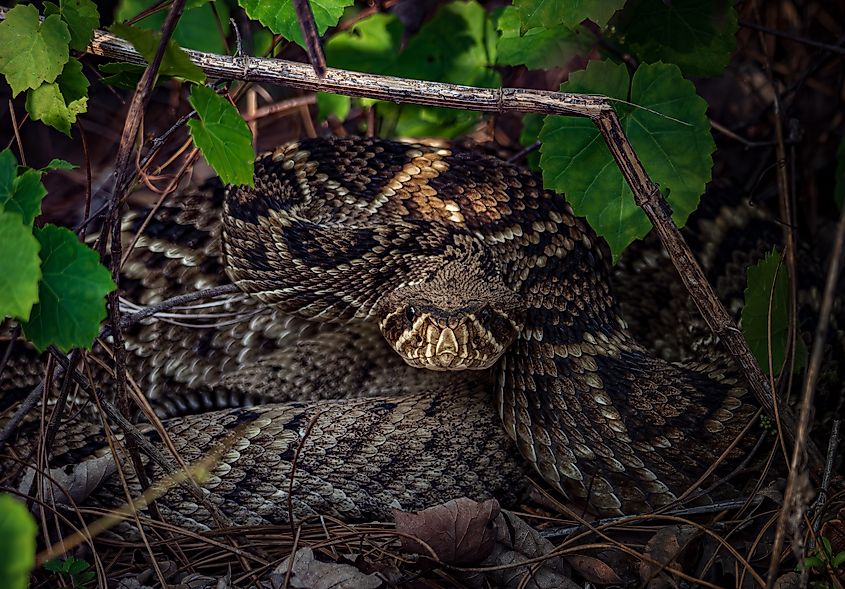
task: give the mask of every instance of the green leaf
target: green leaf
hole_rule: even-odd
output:
[[[40,172],[44,173],[56,170],[73,170],[79,167],[65,160],[57,158],[53,158],[47,165],[39,169]]]
[[[570,29],[574,28],[584,20],[588,18],[600,26],[604,26],[613,14],[625,4],[625,0],[514,0],[514,5],[517,9],[524,29],[539,27],[552,27],[560,24]]]
[[[98,65],[100,72],[106,75],[99,80],[105,84],[124,89],[134,89],[141,78],[146,67],[141,65],[121,62],[112,62]],[[164,76],[160,74],[156,83],[171,79],[171,76]]]
[[[669,193],[668,200],[674,211],[673,220],[681,227],[697,205],[699,198],[711,177],[712,153],[715,149],[706,112],[708,104],[696,94],[693,84],[683,78],[677,66],[666,64],[646,64],[639,67],[630,81],[626,66],[604,61],[593,61],[585,71],[572,73],[569,80],[560,87],[562,91],[605,95],[630,102],[644,108],[638,108],[621,103],[616,106],[623,129],[652,180]],[[628,244],[646,234],[652,228],[645,214],[635,203],[631,192],[595,125],[587,118],[548,116],[539,137],[543,142],[540,162],[546,187],[564,193],[577,214],[586,217],[594,229],[607,240],[616,259]]]
[[[391,15],[377,14],[359,21],[348,31],[339,32],[327,41],[325,47],[327,61],[332,67],[412,78],[488,87],[501,85],[500,75],[491,68],[495,62],[496,48],[496,36],[493,18],[476,1],[446,3],[409,41],[405,49],[399,50],[404,28],[397,18]],[[433,135],[449,137],[457,135],[473,127],[479,119],[479,113],[467,111],[379,102],[377,108],[381,123],[381,133],[411,136]],[[342,112],[345,107],[343,98],[333,102],[319,97],[322,112]]]
[[[35,218],[41,214],[41,202],[47,192],[41,181],[41,171],[28,169],[14,179],[11,194],[0,194],[0,205],[4,210],[21,215],[24,224],[31,227]]]
[[[837,162],[836,169],[836,174],[834,192],[834,198],[840,209],[845,205],[845,136],[843,136],[836,153],[836,158]]]
[[[19,5],[7,12],[6,17],[0,24],[0,70],[5,76],[14,96],[24,90],[38,87],[44,82],[53,82],[62,71],[69,58],[68,44],[71,38],[67,25],[56,15],[49,16],[40,23],[38,11],[32,5]]]
[[[197,112],[199,119],[192,119],[188,123],[193,140],[211,166],[224,182],[231,184],[240,184],[253,185],[254,157],[252,142],[252,135],[246,123],[232,104],[224,98],[218,95],[211,89],[204,86],[194,86],[191,91],[189,102]]]
[[[377,13],[354,24],[349,30],[336,33],[325,43],[324,47],[327,63],[332,67],[354,71],[382,74],[390,70],[398,56],[404,30],[403,25],[394,15]],[[317,93],[317,99],[319,118],[324,119],[331,114],[335,116],[341,121],[345,119],[351,107],[350,97],[324,93]]]
[[[784,361],[789,332],[788,314],[789,304],[789,275],[785,265],[780,264],[780,255],[774,248],[771,253],[758,263],[747,270],[747,286],[745,292],[745,302],[741,317],[742,329],[751,350],[761,367],[766,370],[769,365],[769,320],[771,316],[771,348],[772,365],[776,373],[780,372]],[[807,351],[802,339],[798,337],[795,353],[795,369],[799,371],[806,363]],[[770,296],[771,298],[771,315],[770,314]]]
[[[44,227],[35,229],[34,234],[41,246],[40,256],[42,277],[39,287],[38,303],[33,307],[29,320],[23,324],[24,333],[37,349],[43,350],[51,344],[65,352],[77,347],[90,348],[98,333],[100,324],[106,315],[105,296],[115,288],[109,270],[102,265],[96,252],[78,240],[75,234],[67,229],[48,224]]]
[[[0,577],[3,581],[3,586],[8,589],[26,589],[29,584],[29,575],[35,564],[36,537],[37,527],[34,519],[24,504],[9,495],[3,494],[0,498]]]
[[[214,53],[228,53],[227,48],[218,31],[218,20],[214,13],[215,8],[219,18],[219,25],[225,37],[230,31],[229,17],[230,11],[229,2],[213,2],[196,0],[187,2],[173,35],[175,42],[182,47]],[[132,18],[159,2],[159,0],[121,0],[115,12],[115,22],[121,22]],[[168,10],[160,10],[152,13],[134,24],[138,27],[155,31],[160,31]]]
[[[0,152],[0,205],[5,205],[13,196],[15,192],[14,186],[14,182],[17,176],[18,162],[11,150],[7,148]]]
[[[44,123],[70,136],[70,128],[76,121],[78,115],[87,112],[87,96],[88,80],[82,73],[82,64],[76,60],[70,60],[65,66],[62,73],[54,83],[44,83],[38,88],[28,92],[26,102],[26,110],[34,120],[40,120]]]
[[[335,94],[318,92],[316,95],[318,110],[318,120],[324,120],[331,115],[335,116],[340,122],[345,120],[351,108],[351,99],[347,96],[339,95]]]
[[[193,63],[185,52],[171,39],[167,45],[159,71],[159,75],[168,75],[181,78],[198,83],[205,82],[205,75],[200,68]],[[161,39],[160,33],[118,23],[114,23],[109,29],[112,33],[129,41],[133,46],[149,64],[153,59]]]
[[[555,25],[549,28],[537,27],[523,31],[518,10],[514,7],[507,7],[498,18],[497,25],[500,35],[497,46],[497,60],[500,65],[524,65],[530,69],[545,69],[557,66],[564,66],[576,56],[588,54],[594,43],[594,39],[580,28],[571,29],[563,25]]]
[[[425,24],[416,35],[409,40],[405,49],[399,56],[389,73],[410,78],[485,87],[495,87],[501,84],[501,78],[491,67],[496,62],[495,47],[497,39],[495,24],[486,10],[474,0],[467,2],[453,2],[442,6],[430,21]]]
[[[626,42],[641,61],[675,63],[689,76],[711,76],[720,75],[728,64],[736,43],[735,36],[738,26],[736,13],[732,0],[688,0],[669,2],[661,0],[631,0],[619,16],[617,27]]]
[[[0,299],[0,318],[7,316],[28,321],[33,306],[38,300],[38,284],[41,276],[38,241],[33,237],[31,228],[24,224],[20,215],[9,211],[0,212],[0,291],[3,295]]]
[[[264,0],[237,0],[250,18],[258,21],[275,33],[304,47],[302,35],[293,5],[292,0],[278,0],[271,2]],[[354,0],[311,0],[310,2],[318,32],[321,36],[330,27],[338,23],[346,8],[354,4]]]
[[[67,24],[71,38],[70,47],[78,51],[84,51],[93,37],[93,31],[99,24],[99,15],[96,3],[91,0],[60,0],[59,6],[52,2],[44,2],[44,9],[45,15],[58,14]]]
[[[31,227],[35,218],[41,213],[41,201],[46,194],[46,190],[41,182],[42,171],[27,169],[17,176],[18,167],[16,158],[8,148],[0,153],[0,211],[7,211],[20,215],[24,224]]]
[[[523,118],[521,131],[519,140],[521,145],[526,148],[533,145],[537,141],[544,122],[544,116],[537,114],[526,114]],[[535,170],[540,170],[540,149],[536,149],[526,156],[526,160],[531,168]]]
[[[390,70],[398,56],[404,30],[402,23],[393,15],[377,13],[354,24],[349,30],[338,32],[326,42],[324,47],[327,63],[332,67],[362,72],[381,74]]]
[[[386,73],[411,78],[484,87],[496,87],[501,85],[501,77],[492,67],[495,63],[497,38],[494,21],[486,10],[473,0],[468,2],[461,1],[444,4],[410,41]],[[431,136],[454,137],[471,129],[481,117],[479,112],[386,103],[379,106],[384,129],[398,136]]]

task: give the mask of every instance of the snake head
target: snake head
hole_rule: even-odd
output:
[[[478,289],[468,288],[466,284],[444,284],[430,283],[414,284],[397,289],[383,300],[378,309],[380,330],[391,346],[410,366],[438,371],[481,370],[491,367],[514,341],[521,330],[523,316],[518,298],[509,289],[488,282]]]

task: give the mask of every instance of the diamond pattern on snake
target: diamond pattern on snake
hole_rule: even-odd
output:
[[[665,506],[709,481],[699,482],[756,412],[744,385],[722,356],[675,363],[664,359],[632,337],[615,295],[609,248],[561,196],[544,190],[538,175],[494,157],[475,152],[367,138],[324,138],[289,143],[256,159],[254,188],[210,186],[180,195],[159,210],[142,232],[124,268],[121,287],[129,299],[141,305],[232,281],[242,293],[211,305],[202,319],[150,318],[127,332],[131,376],[163,418],[176,450],[187,463],[199,459],[224,440],[231,444],[204,484],[206,499],[237,524],[277,523],[314,514],[329,514],[349,521],[390,518],[390,509],[416,510],[460,496],[515,502],[531,477],[599,515],[645,512]],[[82,416],[61,430],[54,453],[57,468],[103,454],[101,433]],[[157,503],[173,522],[203,530],[214,525],[212,514],[182,487],[173,488]],[[120,504],[124,491],[112,476],[87,500],[102,504]],[[141,226],[147,213],[134,211],[123,222],[127,246]],[[716,474],[727,472],[745,453],[749,444],[740,442]],[[165,474],[152,460],[147,466],[152,481]],[[148,438],[168,452],[153,431]]]

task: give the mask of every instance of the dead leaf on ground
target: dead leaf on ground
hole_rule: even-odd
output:
[[[278,589],[282,587],[289,567],[291,571],[288,587],[303,589],[375,589],[382,586],[382,581],[374,574],[364,574],[352,565],[332,562],[324,562],[317,560],[312,549],[306,547],[300,549],[276,568],[270,576],[270,582],[264,585],[270,589]],[[294,559],[291,567],[290,558]]]
[[[480,503],[467,498],[461,498],[417,512],[405,512],[398,510],[393,511],[397,531],[407,536],[401,537],[402,546],[405,551],[430,557],[430,553],[422,543],[414,541],[415,537],[433,549],[438,559],[444,563],[456,565],[477,563],[488,556],[493,549],[496,537],[494,521],[500,512],[499,504],[494,498]]]
[[[621,584],[624,583],[623,579],[614,571],[612,567],[598,558],[592,556],[576,555],[565,556],[566,561],[587,581],[594,584],[601,585]]]
[[[687,546],[692,539],[698,534],[698,530],[692,526],[675,525],[662,528],[651,538],[647,544],[645,551],[646,556],[660,565],[644,561],[639,564],[639,574],[642,581],[651,589],[661,589],[669,586],[666,580],[658,577],[661,570],[672,564]]]
[[[81,504],[101,485],[104,480],[116,472],[115,463],[110,453],[84,461],[71,467],[59,468],[50,468],[50,475],[52,481],[46,477],[43,478],[43,496],[49,500],[55,500],[56,504],[69,505],[68,495],[74,504]],[[28,493],[32,486],[36,472],[34,468],[28,467],[17,489],[24,493]]]
[[[544,557],[552,552],[554,547],[550,541],[542,537],[540,533],[518,516],[508,511],[502,511],[496,520],[496,541],[492,552],[478,567],[491,567],[491,569],[479,572],[468,572],[461,575],[462,580],[471,587],[485,588],[492,586],[507,589],[580,589],[570,578],[572,572],[563,557],[550,555],[546,561],[519,566],[528,560]]]
[[[800,586],[800,574],[795,572],[789,572],[779,577],[775,582],[772,589],[798,589]]]

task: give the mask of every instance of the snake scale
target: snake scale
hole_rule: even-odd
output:
[[[298,141],[257,157],[254,186],[185,194],[149,222],[124,268],[122,288],[137,293],[141,303],[226,282],[222,271],[245,293],[220,307],[237,318],[197,330],[174,321],[149,320],[127,333],[132,377],[165,413],[213,406],[226,408],[164,420],[175,447],[187,462],[198,459],[238,427],[238,436],[204,485],[208,499],[237,524],[276,523],[321,512],[348,520],[384,519],[392,508],[420,509],[461,495],[514,501],[531,471],[560,493],[602,515],[650,511],[673,502],[700,478],[748,422],[756,408],[742,399],[747,391],[722,358],[674,363],[659,358],[632,337],[611,287],[611,255],[606,245],[561,196],[544,190],[539,176],[502,160],[475,152],[367,138],[329,138]],[[178,486],[158,501],[161,510],[176,523],[200,529],[213,525],[209,512]],[[70,463],[94,454],[93,428],[66,425],[57,444],[56,461]],[[90,500],[114,504],[123,492],[112,476]],[[142,226],[136,214],[124,222],[127,236]],[[733,460],[743,455],[742,444],[729,455]],[[152,480],[164,474],[150,463]],[[252,407],[228,407],[246,401]]]

